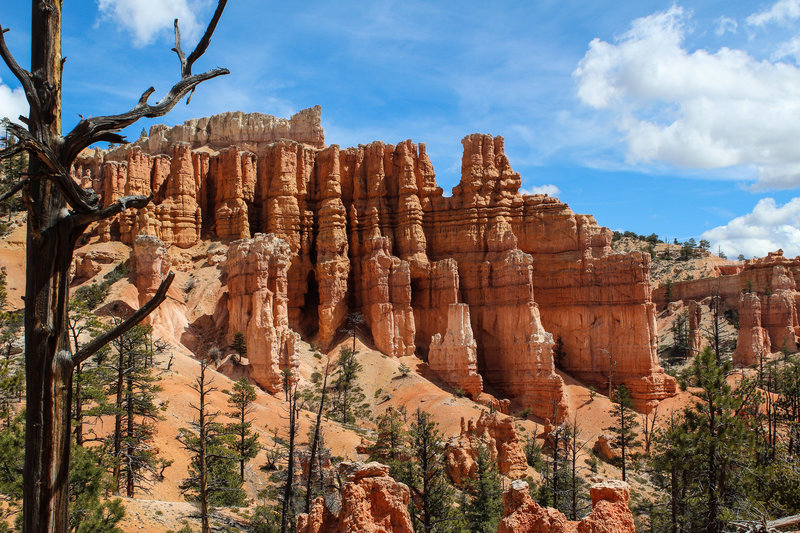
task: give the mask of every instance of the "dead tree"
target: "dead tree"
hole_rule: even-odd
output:
[[[319,444],[322,414],[325,402],[328,374],[329,376],[329,359],[326,364],[321,391],[321,396],[316,419],[310,450],[310,455],[307,480],[306,484],[305,511],[306,514],[310,513],[310,509],[312,496],[312,484],[314,468],[314,462]],[[320,471],[320,477],[322,477],[322,471]]]
[[[0,160],[26,151],[29,156],[28,172],[0,200],[22,191],[27,213],[27,257],[25,303],[26,429],[23,507],[23,532],[67,532],[70,431],[70,409],[73,369],[107,343],[122,334],[144,318],[163,301],[174,276],[170,273],[151,300],[124,322],[72,353],[66,325],[70,266],[76,242],[92,223],[109,218],[129,208],[143,208],[153,196],[125,196],[105,205],[93,190],[80,187],[70,176],[70,168],[80,151],[97,142],[125,142],[119,131],[145,117],[152,118],[164,115],[203,81],[228,73],[226,69],[217,68],[201,74],[192,74],[192,67],[205,51],[226,3],[220,0],[206,32],[188,58],[182,51],[177,21],[175,25],[175,48],[181,67],[181,78],[159,102],[151,105],[147,102],[156,89],[148,88],[133,108],[121,114],[82,119],[66,137],[62,135],[61,108],[63,59],[61,47],[62,0],[32,0],[31,67],[29,71],[19,66],[4,40],[5,28],[0,27],[0,56],[21,84],[30,107],[29,116],[18,119],[27,127],[8,122],[5,127],[19,142],[0,152]]]

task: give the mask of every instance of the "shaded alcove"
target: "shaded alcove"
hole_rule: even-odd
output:
[[[304,303],[301,309],[301,318],[300,329],[304,338],[308,339],[315,336],[319,328],[319,309],[320,300],[319,289],[314,270],[310,270],[307,276],[307,282],[306,292],[304,296]]]

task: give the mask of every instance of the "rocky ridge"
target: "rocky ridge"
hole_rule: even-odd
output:
[[[613,366],[614,382],[626,384],[642,409],[675,392],[675,382],[657,366],[655,312],[649,278],[649,254],[612,254],[610,231],[597,225],[591,216],[575,215],[566,204],[545,195],[521,195],[521,178],[509,165],[502,138],[476,134],[465,137],[461,183],[445,198],[423,145],[405,141],[393,146],[378,142],[353,148],[324,147],[318,109],[301,112],[288,122],[263,116],[231,114],[193,121],[173,129],[158,128],[132,146],[84,153],[73,169],[74,178],[101,191],[105,205],[126,194],[154,194],[154,203],[136,213],[124,213],[93,231],[102,240],[120,240],[131,245],[139,234],[155,235],[168,245],[189,249],[204,239],[238,240],[269,233],[287,243],[275,265],[285,260],[285,281],[264,293],[258,274],[244,274],[229,266],[229,336],[237,331],[281,329],[280,350],[265,350],[266,362],[251,360],[251,364],[273,369],[255,379],[270,389],[275,367],[291,366],[288,328],[329,347],[350,312],[362,312],[376,348],[391,356],[428,355],[433,340],[435,362],[443,347],[435,338],[447,339],[451,304],[466,305],[475,346],[477,375],[472,375],[471,347],[466,330],[450,336],[462,340],[461,355],[450,349],[438,370],[447,381],[466,371],[465,381],[454,380],[456,386],[476,391],[477,379],[540,417],[562,417],[566,410],[565,386],[553,367],[554,337],[560,337],[565,350],[564,369],[590,384],[605,384]],[[255,293],[281,302],[256,327],[249,324],[260,312],[242,312],[234,318],[235,298],[254,298]],[[265,278],[284,280],[282,266]],[[273,259],[257,258],[254,265],[273,265]]]

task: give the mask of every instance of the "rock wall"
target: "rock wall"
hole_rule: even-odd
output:
[[[485,446],[497,466],[500,473],[512,479],[522,478],[527,475],[528,466],[521,442],[516,434],[513,418],[497,412],[489,413],[483,411],[477,421],[461,419],[461,431],[459,436],[451,438],[445,451],[446,469],[451,480],[459,485],[475,475],[477,466],[475,462],[479,446]]]
[[[608,481],[591,486],[592,512],[580,522],[569,521],[561,512],[553,508],[543,508],[531,499],[527,482],[518,480],[513,482],[510,489],[503,494],[504,514],[497,533],[635,533],[635,526],[633,516],[629,508],[630,488],[627,483],[620,481]]]
[[[732,274],[709,278],[672,283],[671,289],[672,301],[701,300],[706,297],[719,295],[722,310],[738,310],[740,325],[737,346],[734,356],[734,363],[746,365],[756,363],[762,351],[778,351],[785,348],[792,352],[797,351],[800,337],[800,319],[798,315],[798,305],[800,298],[797,282],[800,277],[800,257],[792,259],[784,258],[782,250],[769,253],[766,257],[748,260],[742,269]],[[655,300],[660,305],[666,305],[666,287],[661,287],[655,291]]]
[[[342,463],[340,470],[347,481],[342,488],[340,512],[335,513],[330,510],[322,497],[315,500],[308,514],[300,514],[297,518],[297,533],[414,533],[407,506],[410,499],[410,491],[405,484],[399,483],[389,476],[389,468],[379,463],[373,462],[368,464],[352,463]]]
[[[131,240],[140,233],[155,235],[171,245],[190,248],[202,238],[238,239],[269,232],[284,240],[289,246],[286,298],[288,325],[325,347],[334,342],[349,312],[361,312],[379,350],[395,356],[417,353],[427,357],[433,336],[447,337],[450,304],[468,305],[478,372],[487,386],[542,417],[552,417],[554,401],[560,414],[566,410],[565,388],[552,363],[553,335],[561,337],[566,351],[565,368],[590,384],[601,385],[609,378],[609,353],[613,354],[615,382],[625,382],[642,408],[675,392],[675,383],[657,364],[654,308],[649,283],[649,257],[640,253],[611,255],[609,230],[599,227],[591,217],[574,214],[566,205],[545,195],[520,195],[521,178],[509,165],[502,138],[476,134],[465,137],[461,180],[448,198],[438,186],[424,145],[405,141],[393,146],[378,142],[353,148],[324,147],[321,134],[314,133],[319,122],[319,109],[306,112],[285,127],[271,117],[231,114],[193,121],[174,129],[157,128],[130,147],[85,153],[73,168],[75,178],[95,186],[108,204],[122,194],[154,193],[154,205],[133,215],[124,214],[94,231],[103,239]],[[465,366],[470,389],[477,390],[468,353]],[[440,365],[446,380],[455,373]]]
[[[290,253],[288,244],[272,235],[257,234],[252,238],[233,241],[228,248],[226,267],[228,291],[227,307],[228,311],[228,341],[238,332],[244,333],[246,342],[250,377],[267,390],[275,392],[281,389],[283,369],[296,369],[299,364],[299,359],[295,351],[295,344],[300,337],[288,327],[287,298],[287,275]]]

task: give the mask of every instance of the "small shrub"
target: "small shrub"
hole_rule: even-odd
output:
[[[411,371],[411,370],[408,366],[403,363],[402,363],[398,369],[402,377],[406,377]]]
[[[528,419],[531,413],[531,408],[526,408],[524,409],[518,413],[517,417],[520,418],[524,419]]]
[[[455,388],[453,392],[454,396],[460,398],[465,396],[465,391],[461,388],[457,388],[459,387]]]

